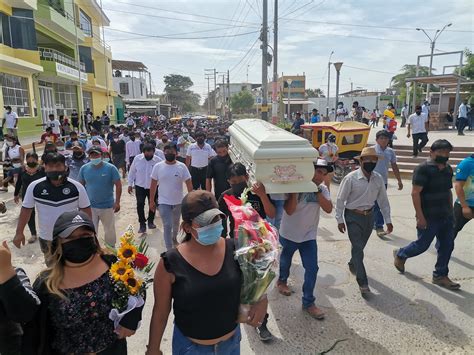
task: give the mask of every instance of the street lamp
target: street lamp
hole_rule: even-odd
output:
[[[392,104],[395,108],[395,95],[397,91],[395,90],[390,91],[392,92]]]
[[[340,74],[340,70],[343,64],[343,62],[335,62],[337,63],[333,63],[336,70],[336,106],[337,108],[339,97],[339,84]]]
[[[408,106],[408,111],[411,112],[409,108],[410,108],[409,101],[409,96],[410,98],[409,91],[411,84],[411,82],[406,82],[406,103]]]
[[[286,81],[288,84],[288,117],[287,117],[290,122],[291,120],[291,112],[290,108],[291,102],[291,89],[292,79],[287,79]]]
[[[435,47],[435,43],[436,41],[444,30],[452,25],[452,23],[447,23],[441,30],[437,29],[433,38],[431,38],[423,28],[416,28],[417,31],[422,31],[427,37],[430,41],[431,50],[430,59],[429,71],[428,76],[432,76],[432,70],[433,56]],[[430,84],[427,84],[427,89],[426,98],[428,99],[429,94],[430,90]]]
[[[328,61],[328,81],[327,98],[326,113],[326,117],[329,117],[329,109],[330,91],[330,74],[331,58],[334,53],[334,51],[331,51]],[[337,103],[336,104],[337,106]]]

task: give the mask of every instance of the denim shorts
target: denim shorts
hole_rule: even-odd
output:
[[[172,345],[172,354],[175,355],[200,354],[211,355],[240,355],[241,330],[239,325],[236,327],[235,332],[232,337],[225,341],[212,345],[202,345],[192,342],[190,339],[183,335],[176,325],[174,327]]]

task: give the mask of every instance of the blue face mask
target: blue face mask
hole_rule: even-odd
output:
[[[223,229],[222,221],[220,220],[205,227],[197,228],[196,229],[199,237],[195,240],[200,244],[206,246],[212,245],[216,243],[221,237]]]
[[[102,159],[104,162],[108,162],[106,163],[110,162],[110,158],[104,158]]]
[[[95,159],[90,159],[90,162],[94,165],[98,165],[102,162],[102,158],[97,158]]]

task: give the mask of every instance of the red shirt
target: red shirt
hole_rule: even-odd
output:
[[[58,135],[57,135],[53,133],[49,133],[51,134],[45,132],[45,133],[42,134],[41,137],[40,141],[41,143],[51,141],[54,143],[58,140]]]

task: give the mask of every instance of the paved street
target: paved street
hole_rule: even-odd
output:
[[[419,352],[465,354],[473,353],[474,313],[473,243],[474,225],[470,224],[459,234],[450,266],[450,276],[463,285],[459,292],[448,291],[431,284],[431,274],[435,259],[434,245],[425,254],[407,262],[407,273],[401,276],[392,265],[392,250],[408,243],[415,238],[415,227],[414,212],[411,202],[409,181],[405,181],[405,189],[399,193],[391,181],[389,195],[393,212],[394,233],[383,241],[373,233],[365,251],[366,266],[373,292],[372,297],[366,301],[360,297],[355,280],[346,267],[350,252],[350,245],[346,235],[338,233],[334,216],[322,215],[318,238],[320,268],[317,285],[317,304],[323,308],[327,315],[326,319],[320,322],[312,319],[301,311],[301,289],[303,273],[299,257],[296,253],[290,283],[296,293],[289,297],[280,296],[275,290],[270,291],[269,326],[276,338],[271,344],[261,344],[251,327],[243,326],[242,354],[249,354],[297,354],[320,353],[329,349],[338,341],[331,353],[369,353],[374,354]],[[14,249],[14,264],[24,267],[31,278],[35,278],[43,266],[39,244],[35,243],[20,250]],[[154,299],[150,292],[146,305],[142,327],[129,341],[129,354],[143,354],[148,337],[148,328]],[[9,193],[0,195],[3,201],[7,197],[9,211],[0,217],[2,228],[1,239],[11,239],[14,234],[19,207],[15,206]],[[122,203],[122,211],[118,214],[117,230],[123,230],[128,223],[136,223],[133,198],[125,193]],[[159,229],[146,237],[157,256],[164,250],[161,230]],[[171,316],[163,342],[163,349],[166,354],[171,352],[172,318]],[[335,199],[337,186],[333,187],[332,194]],[[161,221],[157,217],[157,224],[161,227]]]

